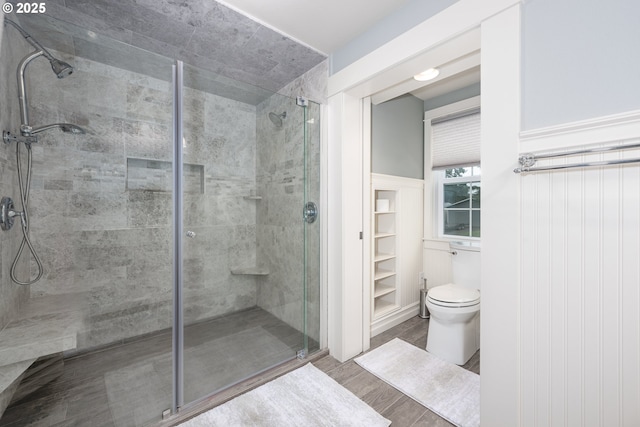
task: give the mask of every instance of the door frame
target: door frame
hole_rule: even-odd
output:
[[[369,210],[362,193],[370,178],[369,164],[362,165],[363,147],[370,142],[363,138],[364,98],[397,84],[420,71],[435,65],[428,52],[469,31],[480,29],[481,62],[483,195],[482,306],[481,345],[483,349],[481,361],[481,423],[487,425],[517,425],[520,405],[519,329],[519,180],[512,170],[517,160],[520,125],[520,70],[521,0],[460,0],[451,6],[367,55],[329,78],[328,121],[328,203],[328,244],[330,251],[328,259],[328,341],[330,353],[340,361],[344,361],[367,349],[366,332],[370,326],[365,316],[369,293],[365,288],[364,273],[367,269],[360,232],[368,240],[370,232],[365,226],[363,218]]]

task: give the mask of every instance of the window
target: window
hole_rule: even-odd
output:
[[[446,237],[451,236],[460,236],[470,238],[480,238],[481,198],[481,170],[479,166],[470,166],[446,169],[442,173],[440,223],[441,234]]]

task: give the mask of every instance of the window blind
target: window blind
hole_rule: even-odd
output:
[[[481,138],[480,129],[480,114],[479,110],[474,110],[466,114],[446,117],[431,121],[431,134],[433,169],[446,169],[464,166],[479,165],[481,157],[480,150],[480,142]]]

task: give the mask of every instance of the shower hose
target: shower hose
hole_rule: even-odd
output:
[[[20,142],[16,142],[16,151],[17,173],[22,211],[20,214],[23,237],[17,253],[10,270],[10,276],[13,281],[20,285],[30,285],[38,281],[43,276],[43,266],[29,238],[29,229],[28,206],[29,195],[32,171],[32,158],[31,143],[24,143],[27,150],[27,165],[26,180],[23,179],[22,172],[20,149]],[[18,262],[26,245],[28,247],[38,267],[38,273],[36,277],[29,281],[21,281],[16,276],[16,270]]]

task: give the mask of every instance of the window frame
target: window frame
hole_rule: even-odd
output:
[[[446,234],[444,228],[444,188],[445,184],[449,184],[470,183],[479,182],[481,188],[481,175],[473,175],[461,177],[449,178],[445,177],[446,170],[438,170],[432,172],[436,177],[436,191],[434,192],[436,199],[435,205],[436,209],[435,215],[437,227],[437,234],[440,239],[453,241],[457,240],[476,241],[481,241],[481,237],[466,236],[450,234]],[[481,208],[474,208],[471,202],[469,208],[463,209],[469,211],[470,226],[469,233],[472,233],[472,217],[474,211],[482,212]],[[461,167],[469,168],[480,165],[469,165]]]
[[[478,238],[459,236],[443,235],[440,221],[442,221],[440,213],[442,210],[442,197],[441,180],[444,176],[444,170],[433,170],[432,147],[432,121],[451,115],[456,115],[468,111],[475,110],[481,107],[481,96],[475,96],[469,98],[425,111],[424,118],[424,141],[425,145],[424,156],[424,179],[425,183],[424,202],[424,240],[435,239],[449,241],[470,241],[479,242],[482,238]]]

